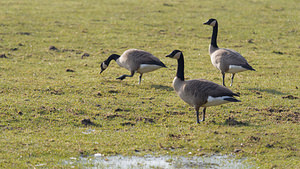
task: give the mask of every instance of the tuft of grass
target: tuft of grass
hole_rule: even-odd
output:
[[[46,164],[47,168],[64,168],[62,161],[71,157],[86,156],[98,153],[106,155],[120,154],[124,155],[163,154],[185,155],[200,156],[206,154],[234,154],[239,158],[245,157],[256,166],[262,168],[297,168],[299,164],[299,78],[300,11],[297,0],[285,1],[281,0],[253,1],[226,1],[214,0],[205,2],[191,1],[145,1],[129,0],[91,1],[25,0],[1,0],[0,5],[0,100],[0,168],[27,168]],[[197,126],[194,110],[183,102],[174,92],[171,85],[175,75],[177,62],[163,57],[175,49],[181,49],[185,54],[186,79],[204,78],[221,84],[221,74],[211,65],[208,50],[212,29],[201,24],[210,18],[218,18],[219,26],[218,43],[220,47],[232,48],[240,52],[257,71],[238,73],[232,91],[240,93],[241,103],[223,105],[207,109],[207,121]],[[113,61],[107,70],[99,75],[100,63],[113,53],[120,54],[128,48],[137,48],[151,52],[165,63],[169,68],[145,74],[141,85],[137,84],[138,76],[120,81],[114,79],[129,71],[118,67]]]

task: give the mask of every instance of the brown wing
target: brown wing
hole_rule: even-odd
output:
[[[215,64],[220,63],[220,69],[226,72],[229,68],[229,65],[232,65],[241,66],[250,70],[254,69],[248,64],[248,63],[246,59],[239,53],[233,50],[229,49],[220,48],[212,54],[215,55]]]
[[[225,87],[210,81],[202,79],[197,79],[193,80],[190,80],[186,81],[184,90],[191,96],[196,98],[199,100],[199,104],[205,104],[208,97],[209,96],[215,97],[230,96],[238,96],[238,94],[233,93],[231,90]]]
[[[127,50],[128,64],[130,64],[130,66],[136,70],[137,69],[138,69],[141,64],[152,64],[162,66],[162,67],[166,67],[159,59],[150,53],[142,50],[134,49],[129,49],[131,50]]]

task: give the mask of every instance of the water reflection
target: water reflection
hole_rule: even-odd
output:
[[[75,158],[73,157],[68,161],[66,163],[74,167],[87,168],[91,168],[120,169],[151,169],[155,168],[170,169],[184,168],[188,169],[197,168],[220,169],[218,168],[227,169],[236,169],[251,168],[254,167],[242,162],[246,159],[241,159],[237,160],[232,156],[221,156],[217,155],[209,156],[194,157],[172,156],[159,156],[157,157],[149,155],[140,157],[138,156],[123,156],[119,155],[115,156],[104,156],[101,154],[95,154],[94,156],[86,157]]]

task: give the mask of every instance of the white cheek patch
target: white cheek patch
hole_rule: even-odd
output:
[[[145,73],[153,71],[158,69],[162,67],[158,65],[148,64],[141,64],[139,69],[136,71],[140,73]]]
[[[219,105],[222,104],[230,102],[228,101],[223,99],[229,98],[233,98],[229,96],[225,96],[217,97],[208,96],[207,103],[203,105],[202,106],[202,107],[206,107]]]
[[[216,22],[216,20],[215,20],[209,25],[214,26],[215,26]]]
[[[102,68],[105,69],[108,67],[103,61],[102,66]]]
[[[175,59],[179,59],[181,55],[181,52],[177,52],[174,56]]]
[[[229,71],[228,69],[227,73],[236,73],[248,70],[246,69],[241,66],[233,65],[229,65]]]

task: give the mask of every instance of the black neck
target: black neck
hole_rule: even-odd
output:
[[[213,26],[213,31],[211,41],[211,45],[214,47],[218,48],[217,44],[217,40],[218,28],[218,24],[216,21],[214,28]]]
[[[109,56],[107,60],[104,61],[107,66],[108,66],[111,61],[111,60],[115,60],[116,61],[120,56],[121,55],[113,54]]]
[[[184,58],[182,52],[180,56],[181,57],[177,60],[178,62],[177,73],[176,77],[177,75],[177,78],[182,79],[180,80],[184,81]]]

